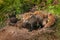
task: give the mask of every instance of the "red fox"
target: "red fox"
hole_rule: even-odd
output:
[[[43,13],[39,11],[35,11],[34,14],[34,16],[35,14],[37,18],[39,18],[43,26],[46,27],[51,27],[55,22],[55,16],[52,14],[43,14]],[[42,20],[43,21],[41,21],[41,20]]]
[[[48,21],[44,27],[47,28],[47,27],[51,27],[55,22],[55,16],[52,14],[48,14]]]
[[[36,21],[40,22],[41,28],[45,26],[43,25],[46,25],[47,18],[47,14],[43,14],[45,13],[39,11],[35,11],[34,14],[38,20]]]
[[[39,11],[35,11],[34,13],[25,13],[25,14],[23,14],[22,21],[23,21],[23,26],[25,26],[27,28],[27,27],[31,27],[28,29],[33,30],[34,28],[37,28],[35,26],[37,26],[37,23],[39,26],[41,26],[41,27],[51,27],[55,23],[55,18],[54,15],[51,14],[45,14]],[[36,25],[34,26],[34,25]]]

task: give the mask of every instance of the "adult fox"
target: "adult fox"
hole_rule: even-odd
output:
[[[45,27],[50,27],[54,24],[56,20],[54,15],[52,14],[48,14],[48,21],[44,27],[47,28]]]

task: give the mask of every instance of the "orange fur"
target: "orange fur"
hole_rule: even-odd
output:
[[[39,11],[34,11],[36,12],[32,13],[31,12],[23,14],[22,21],[23,19],[23,22],[27,20],[32,16],[30,15],[34,15],[38,16],[38,17],[43,19],[44,21],[44,18],[48,17],[47,21],[49,22],[47,23],[46,23],[44,27],[51,27],[55,22],[55,16],[51,14],[45,14]]]
[[[55,16],[51,14],[48,14],[48,23],[43,27],[51,27],[55,22]]]
[[[26,20],[27,20],[31,17],[32,13],[30,11],[29,13],[25,13],[22,18],[23,22]]]
[[[37,15],[43,17],[45,16],[42,12],[38,11],[36,11],[35,10],[34,15]]]
[[[40,11],[36,11],[32,14],[37,15],[35,16],[43,19],[47,17],[47,16],[46,12],[44,15],[44,12]]]

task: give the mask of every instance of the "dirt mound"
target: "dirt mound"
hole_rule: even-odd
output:
[[[53,40],[57,40],[56,39],[54,34],[50,34],[54,31],[49,31],[51,32],[44,30],[46,31],[43,30],[42,32],[40,29],[36,30],[34,30],[31,32],[30,32],[26,29],[22,28],[22,29],[17,28],[19,27],[14,27],[10,26],[8,27],[4,27],[4,28],[0,30],[0,40],[45,40],[45,38],[51,40],[49,39]],[[48,33],[48,34],[47,35],[47,33]],[[47,36],[44,36],[45,35]]]
[[[19,39],[24,40],[24,38],[25,38],[27,34],[27,30],[24,29],[20,30],[19,28],[13,27],[10,26],[10,27],[3,28],[0,32],[0,40],[21,40]],[[26,32],[26,33],[25,34],[25,32]]]

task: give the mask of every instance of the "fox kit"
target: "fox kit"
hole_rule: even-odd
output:
[[[39,25],[42,26],[41,22],[39,18],[37,17],[38,15],[37,16],[33,13],[28,13],[24,14],[22,19],[23,21],[23,27],[31,29],[29,30],[32,31],[33,29],[37,29],[39,26]],[[40,24],[41,24],[41,25],[40,25]]]
[[[39,11],[35,11],[33,14],[35,15],[41,25],[41,28],[43,28],[43,26],[47,23],[45,21],[47,20],[45,19],[47,16],[47,14],[43,14],[43,13]]]
[[[28,29],[32,30],[40,26],[41,29],[43,27],[42,23],[44,18],[45,18],[46,15],[40,12],[41,11],[36,11],[33,13],[28,13],[24,14],[22,19],[23,19],[24,26],[25,24],[26,26],[29,25],[31,27]],[[36,27],[34,27],[35,24]]]
[[[35,15],[32,15],[31,17],[26,20],[25,19],[24,26],[30,30],[28,31],[31,31],[38,28],[40,26],[36,24],[40,24],[37,22],[37,17],[36,19]]]
[[[46,28],[47,27],[51,27],[55,22],[55,16],[51,14],[48,14],[48,21],[44,27]]]
[[[43,13],[39,11],[35,11],[34,14],[35,16],[36,14],[36,17],[40,20],[38,21],[42,21],[39,23],[42,23],[42,27],[48,27],[52,26],[55,22],[55,16],[51,14],[43,14]]]

